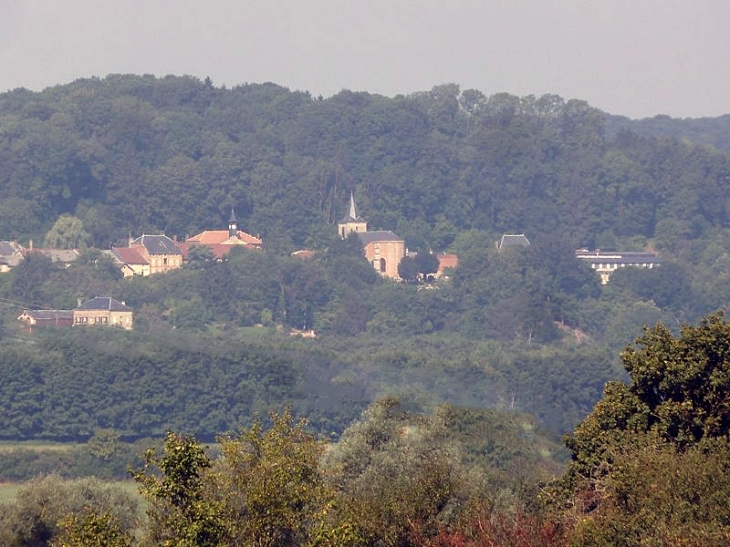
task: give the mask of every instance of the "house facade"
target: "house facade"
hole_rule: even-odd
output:
[[[657,253],[648,251],[642,252],[603,252],[599,250],[589,251],[586,249],[577,249],[575,253],[576,258],[581,261],[590,265],[590,267],[600,275],[601,283],[607,284],[612,273],[619,269],[630,267],[652,269],[659,266],[661,263]]]
[[[105,326],[116,326],[128,330],[132,330],[134,325],[133,318],[133,310],[124,303],[109,297],[96,297],[75,308],[72,312],[74,326],[92,326],[96,325]]]
[[[176,241],[164,235],[143,235],[131,241],[127,247],[116,247],[106,252],[114,261],[121,270],[125,277],[139,275],[144,276],[167,272],[182,267],[183,261],[183,253]]]

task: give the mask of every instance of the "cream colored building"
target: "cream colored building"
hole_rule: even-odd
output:
[[[164,235],[143,235],[130,242],[128,247],[116,247],[107,252],[121,269],[125,277],[140,276],[146,276],[158,273],[163,273],[183,267],[183,253],[176,241]]]
[[[590,265],[591,268],[599,274],[602,284],[607,284],[612,273],[619,269],[628,267],[633,268],[640,268],[651,269],[660,266],[660,260],[657,254],[649,251],[641,252],[603,252],[599,250],[589,251],[586,249],[577,249],[575,253],[576,258],[581,261]]]
[[[73,310],[73,326],[91,326],[95,325],[106,326],[116,326],[128,330],[133,330],[133,310],[124,303],[116,300],[110,297],[96,297],[91,300],[81,305]]]

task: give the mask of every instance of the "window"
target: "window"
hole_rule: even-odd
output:
[[[379,270],[381,273],[385,273],[386,271],[386,263],[385,259],[381,258],[379,261]]]

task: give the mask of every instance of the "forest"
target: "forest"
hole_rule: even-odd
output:
[[[4,453],[0,478],[19,480],[38,472],[60,472],[62,482],[91,474],[120,479],[141,442],[158,446],[146,463],[159,470],[135,474],[149,499],[161,504],[160,515],[175,515],[160,482],[175,446],[182,446],[200,471],[234,465],[225,484],[190,478],[216,519],[217,539],[174,543],[180,522],[155,522],[160,545],[242,544],[229,513],[249,509],[220,506],[221,489],[242,488],[241,445],[257,444],[272,429],[303,448],[309,466],[327,445],[345,443],[374,414],[406,420],[382,438],[404,450],[395,431],[413,427],[434,442],[425,451],[483,436],[484,446],[460,446],[458,473],[485,473],[487,498],[448,519],[441,513],[457,502],[447,496],[442,507],[422,509],[437,520],[392,511],[394,535],[384,539],[364,520],[383,500],[359,498],[366,474],[313,483],[318,497],[304,527],[268,544],[327,544],[335,522],[317,521],[325,507],[346,507],[335,523],[354,533],[351,545],[514,545],[520,522],[530,530],[532,545],[609,545],[609,518],[592,520],[605,540],[585,543],[575,539],[582,515],[564,512],[566,504],[590,514],[600,494],[616,492],[604,515],[619,515],[634,495],[639,462],[675,466],[680,476],[689,457],[713,470],[726,465],[718,444],[706,449],[701,421],[680,432],[678,416],[662,409],[665,429],[655,429],[641,399],[634,402],[617,384],[640,390],[629,358],[652,331],[672,340],[694,324],[722,331],[714,313],[730,305],[730,119],[627,119],[608,115],[577,99],[484,94],[449,84],[406,96],[388,97],[346,90],[326,99],[267,83],[224,88],[192,77],[109,75],[33,92],[21,89],[0,94],[0,239],[38,247],[79,248],[80,258],[66,266],[34,253],[0,278],[0,440],[51,441],[97,446],[101,437],[125,445],[109,462],[83,447],[59,458],[18,449]],[[235,249],[221,262],[195,252],[181,270],[126,280],[102,251],[145,233],[162,233],[182,239],[205,229],[223,229],[233,207],[243,229],[262,238],[264,250]],[[449,252],[459,255],[459,266],[437,281],[398,283],[377,276],[355,238],[339,239],[335,226],[346,211],[351,191],[371,229],[394,230],[414,253]],[[23,309],[68,309],[96,295],[111,295],[135,309],[135,329],[25,329],[16,319]],[[651,270],[623,268],[606,285],[573,255],[579,248],[658,252],[662,266]],[[84,527],[112,529],[120,517],[103,511],[69,522],[67,542]],[[491,525],[503,524],[503,543],[480,543],[467,535],[488,512]],[[525,233],[532,245],[500,252],[495,245],[503,233]],[[618,424],[645,435],[619,452]],[[450,484],[404,486],[402,496],[427,496],[416,488],[457,488]],[[632,415],[606,416],[618,402],[630,406]],[[315,340],[290,336],[293,330],[315,330]],[[344,460],[311,474],[343,472]],[[644,438],[665,435],[654,453]],[[307,261],[291,255],[302,248],[316,252]],[[714,406],[699,414],[726,421]],[[674,545],[671,535],[650,545]],[[691,536],[687,545],[713,545]],[[310,523],[322,525],[315,542]],[[458,500],[480,498],[460,490]],[[180,516],[189,526],[198,515]],[[715,386],[728,381],[718,371]]]
[[[674,329],[728,306],[730,158],[722,136],[730,133],[727,120],[629,120],[606,115],[581,101],[551,96],[486,95],[450,84],[407,96],[388,97],[345,91],[326,99],[268,84],[248,84],[229,89],[193,78],[112,75],[31,92],[20,88],[0,95],[0,238],[30,245],[81,249],[81,258],[66,267],[35,254],[0,278],[3,378],[2,405],[15,410],[0,418],[0,439],[85,440],[97,428],[114,428],[130,439],[161,434],[173,425],[209,438],[290,403],[319,430],[340,433],[373,399],[395,392],[429,407],[442,403],[528,412],[557,436],[568,431],[592,409],[606,380],[626,378],[617,361],[618,352],[658,320]],[[244,230],[262,236],[265,251],[233,253],[221,263],[196,253],[183,269],[159,276],[124,280],[100,251],[145,232],[184,237],[204,229],[222,229],[233,206]],[[339,241],[334,226],[346,211],[351,191],[372,228],[394,230],[412,251],[457,253],[460,266],[444,280],[432,284],[392,283],[377,276],[354,240]],[[26,333],[15,320],[23,308],[68,309],[95,295],[113,295],[135,309],[135,333]],[[658,251],[663,266],[653,270],[621,269],[605,287],[572,254],[576,248]],[[501,254],[494,244],[504,232],[527,234],[531,247]],[[294,340],[286,334],[291,329],[315,329],[318,340]],[[195,398],[181,397],[202,374],[208,387]],[[222,402],[214,386],[233,385],[238,392]],[[304,248],[317,251],[312,260],[293,259],[290,252]],[[86,370],[92,391],[73,381],[78,369]]]

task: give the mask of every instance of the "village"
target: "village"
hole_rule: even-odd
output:
[[[263,250],[263,240],[240,229],[235,212],[231,207],[227,230],[206,230],[182,240],[162,234],[144,234],[136,238],[129,238],[127,246],[110,248],[101,253],[110,258],[125,278],[162,274],[182,267],[197,252],[203,252],[206,259],[222,260],[235,248]],[[73,310],[24,309],[17,319],[26,324],[31,332],[34,327],[54,326],[59,327],[103,325],[132,330],[134,326],[133,311],[126,303],[107,296],[95,296],[86,302],[79,301]],[[351,194],[347,213],[338,224],[338,234],[342,240],[353,234],[358,237],[365,257],[379,275],[397,281],[403,281],[399,268],[404,258],[417,255],[408,251],[405,241],[390,230],[368,230],[368,223],[358,212],[353,192]],[[602,284],[608,283],[611,273],[625,267],[653,268],[661,264],[655,252],[602,252],[598,250],[579,249],[575,251],[576,259],[587,264],[598,273]],[[68,264],[74,261],[80,254],[78,249],[55,249],[35,248],[31,240],[27,249],[15,241],[0,241],[0,272],[8,272],[30,254],[39,253],[58,263]],[[458,267],[458,255],[451,253],[432,253],[438,263],[435,270],[426,281],[433,281]],[[504,234],[495,244],[498,250],[531,246],[530,240],[523,234]],[[303,249],[291,254],[296,258],[307,259],[316,255],[315,251]]]

